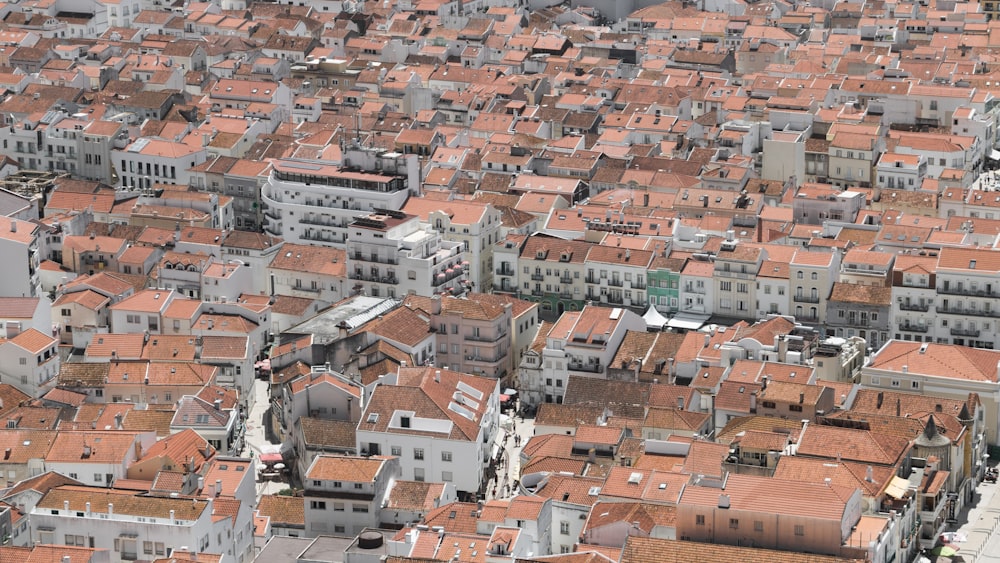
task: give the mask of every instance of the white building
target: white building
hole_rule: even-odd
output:
[[[497,380],[429,367],[399,368],[397,385],[380,385],[376,387],[358,425],[356,439],[358,451],[365,455],[391,455],[399,458],[403,478],[408,480],[449,482],[454,484],[461,497],[468,498],[483,491],[487,483],[486,471],[489,466],[499,428],[499,384]]]
[[[60,368],[60,357],[57,350],[59,342],[56,338],[32,328],[24,331],[0,343],[0,373],[4,382],[12,384],[23,392],[33,397],[39,397],[55,387]]]
[[[253,525],[249,516],[250,507],[236,501],[220,502],[216,499],[200,499],[139,496],[130,491],[111,492],[103,488],[82,489],[71,487],[58,487],[48,491],[30,514],[32,541],[44,544],[73,544],[109,550],[111,563],[169,557],[173,550],[186,549],[192,552],[216,553],[222,555],[220,563],[245,563],[253,559]],[[234,523],[248,523],[247,527],[238,527]],[[234,517],[219,518],[223,514]]]
[[[428,296],[446,291],[453,294],[463,294],[466,285],[468,262],[463,259],[462,243],[444,240],[440,233],[429,226],[422,225],[416,216],[386,209],[354,220],[349,226],[347,246],[348,276],[355,283],[354,288],[376,297],[383,296],[393,297],[414,294]]]
[[[548,333],[541,354],[541,370],[524,370],[521,374],[521,400],[530,404],[547,403],[562,403],[568,379],[571,375],[603,379],[627,331],[646,331],[646,324],[642,317],[626,309],[586,306],[581,312],[565,312]]]
[[[381,521],[381,512],[394,482],[400,478],[400,461],[395,458],[382,456],[364,457],[322,455],[315,458],[303,477],[304,492],[305,534],[308,538],[328,534],[353,537],[368,527],[377,527]]]
[[[33,297],[40,294],[40,281],[38,268],[42,254],[40,250],[41,245],[38,225],[5,217],[0,217],[0,260],[4,265],[4,275],[0,277],[0,297]]]
[[[195,147],[185,143],[146,137],[140,137],[123,149],[112,150],[112,159],[120,180],[120,185],[132,189],[151,189],[154,183],[162,183],[187,186],[191,184],[192,176],[189,170],[193,167],[206,161],[208,153],[204,147]]]
[[[419,193],[419,182],[410,182],[408,173],[409,159],[396,153],[387,153],[378,158],[379,172],[369,172],[348,168],[348,162],[343,167],[315,161],[275,160],[267,182],[261,190],[261,199],[264,206],[265,232],[293,243],[341,246],[346,242],[349,224],[355,219],[366,215],[378,209],[401,209],[409,196]]]

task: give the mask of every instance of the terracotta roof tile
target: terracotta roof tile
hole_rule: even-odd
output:
[[[833,556],[810,554],[791,551],[783,551],[686,541],[682,541],[629,536],[622,552],[620,563],[688,563],[692,561],[718,562],[733,561],[767,561],[771,563],[862,563],[863,559],[853,559]]]
[[[304,516],[304,501],[301,497],[297,497],[277,495],[262,495],[259,501],[257,508],[260,513],[271,518],[272,526],[279,526],[286,527],[290,526],[299,527],[304,527],[305,523]]]

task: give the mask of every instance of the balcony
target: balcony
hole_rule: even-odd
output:
[[[815,304],[820,302],[820,298],[818,296],[800,295],[793,295],[793,301],[795,302],[808,303]]]
[[[542,281],[544,280],[544,276],[542,274],[536,273],[535,274],[531,274],[530,279],[534,281]]]
[[[592,373],[602,373],[602,366],[598,363],[569,362],[568,369],[572,371],[578,371]]]
[[[637,290],[645,290],[647,287],[646,283],[642,282],[636,282],[631,284],[631,288]]]
[[[598,284],[600,283],[600,279],[590,275],[589,275],[585,277],[585,283],[592,284]]]
[[[399,284],[398,280],[394,275],[390,276],[380,276],[353,272],[349,274],[349,279],[376,283],[391,284]]]
[[[503,360],[507,356],[504,354],[498,354],[492,358],[480,355],[466,355],[465,358],[466,361],[476,363],[491,364],[495,364]]]
[[[264,213],[265,217],[275,220],[281,220],[281,214],[278,210],[271,208],[265,208]]]
[[[533,296],[540,297],[545,295],[544,291],[537,289],[535,289],[531,291],[531,295]]]
[[[794,315],[794,318],[798,321],[804,323],[818,323],[819,319],[818,315],[804,314],[799,315]]]
[[[621,296],[611,295],[610,294],[606,296],[607,303],[612,304],[620,305],[624,304],[624,300]]]
[[[514,272],[512,268],[504,267],[500,267],[495,270],[495,275],[509,276],[513,276]]]
[[[572,293],[565,291],[563,291],[558,294],[561,299],[565,299],[570,300],[574,298]]]
[[[325,218],[319,217],[305,217],[300,219],[299,218],[299,223],[306,225],[311,225],[331,227],[338,227],[337,222],[332,219]]]
[[[608,285],[612,287],[623,287],[623,281],[617,278],[613,278],[608,280]]]
[[[939,313],[952,314],[964,316],[972,316],[992,318],[1000,317],[1000,310],[985,310],[968,308],[952,307],[940,308],[936,311]]]
[[[558,281],[562,284],[569,285],[573,283],[573,279],[570,277],[560,277]]]
[[[928,312],[931,305],[930,301],[926,303],[912,302],[913,303],[900,302],[899,305],[899,309],[903,311]]]
[[[979,289],[975,289],[964,287],[946,286],[942,284],[937,290],[938,294],[978,297],[1000,297],[1000,293]]]
[[[951,336],[975,337],[979,337],[981,332],[979,329],[963,328],[954,328],[950,329]]]
[[[903,331],[925,333],[929,331],[929,326],[922,324],[898,323],[897,326],[899,330]]]
[[[507,332],[505,330],[494,336],[481,334],[480,335],[470,334],[465,336],[465,340],[477,342],[481,342],[492,343],[504,338],[507,336]]]
[[[362,254],[355,253],[352,258],[353,261],[358,261],[394,265],[398,265],[398,260],[395,256],[389,257],[382,257],[370,255],[366,256]]]

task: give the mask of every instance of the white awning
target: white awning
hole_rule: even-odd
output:
[[[671,318],[667,323],[667,327],[692,330],[696,330],[702,327],[707,322],[711,315],[701,315],[680,313]]]
[[[661,330],[668,321],[668,319],[658,312],[652,304],[643,316],[643,318],[646,323],[647,329],[652,329]]]
[[[887,487],[885,493],[895,499],[903,499],[909,486],[909,480],[894,476]]]
[[[993,151],[992,149],[989,158],[993,160],[1000,160],[1000,151],[994,149]]]

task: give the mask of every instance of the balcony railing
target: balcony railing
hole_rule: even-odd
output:
[[[598,363],[569,362],[568,369],[574,371],[579,371],[593,373],[601,373],[603,367]]]
[[[574,280],[570,277],[559,277],[559,282],[563,284],[572,284]]]
[[[623,287],[623,281],[620,279],[610,278],[612,279],[608,279],[608,285],[614,287]]]
[[[818,296],[802,295],[793,295],[793,301],[798,302],[815,304],[820,302],[820,298]]]
[[[988,291],[981,289],[974,289],[965,287],[947,286],[942,285],[937,289],[937,293],[941,294],[980,297],[1000,297],[1000,293],[993,291],[988,292]]]
[[[818,315],[804,314],[796,315],[794,317],[797,321],[807,323],[818,323],[819,319]]]
[[[953,336],[978,337],[980,336],[980,329],[962,328],[952,328],[949,333]]]
[[[541,274],[534,273],[536,274],[531,274],[530,279],[534,281],[543,281],[545,277]]]
[[[356,272],[349,273],[349,279],[388,284],[399,284],[398,279],[394,276],[379,276],[367,274],[360,274]]]
[[[506,268],[500,267],[502,268],[497,268],[495,271],[496,275],[510,276],[514,276],[514,272],[512,268]]]
[[[929,329],[929,325],[901,323],[897,324],[898,329],[902,331],[915,332],[926,333]]]
[[[928,312],[930,307],[930,302],[925,303],[913,302],[910,303],[902,302],[899,305],[899,309],[905,311]]]
[[[962,315],[963,316],[972,316],[993,318],[1000,317],[1000,309],[990,309],[990,310],[953,307],[946,308],[937,308],[938,313]]]
[[[502,331],[494,336],[481,334],[479,335],[470,334],[465,336],[465,340],[479,342],[488,342],[490,343],[495,342],[507,336],[507,331]]]
[[[361,254],[354,254],[352,259],[355,261],[359,261],[393,265],[398,265],[398,258],[393,256],[387,257],[374,256]]]
[[[558,294],[561,299],[573,299],[573,294],[569,292],[563,291]]]
[[[607,295],[606,298],[608,303],[611,304],[616,304],[620,305],[625,303],[623,298],[619,296]]]

